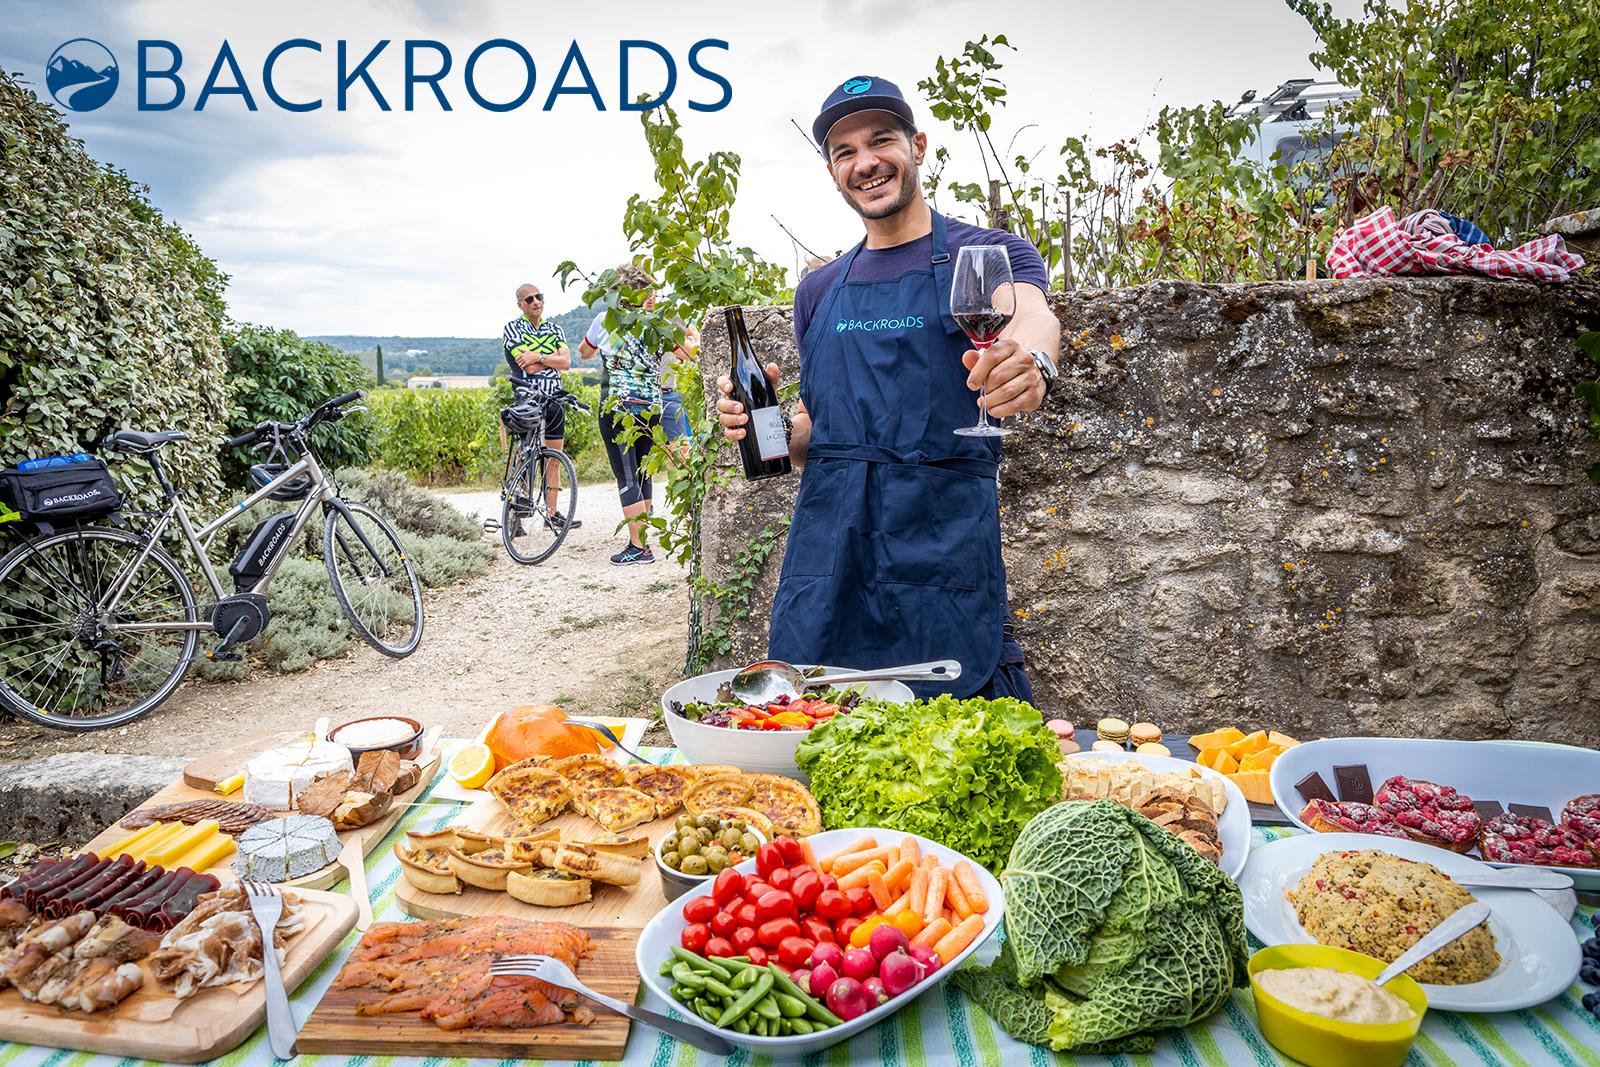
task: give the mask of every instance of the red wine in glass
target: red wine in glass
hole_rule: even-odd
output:
[[[1015,295],[1009,255],[1005,247],[1000,245],[972,245],[959,248],[952,274],[951,293],[951,315],[977,350],[982,351],[999,339],[1015,313]],[[996,437],[1008,435],[1010,430],[990,423],[986,414],[986,384],[980,394],[979,419],[975,426],[957,428],[954,433],[961,436]]]
[[[994,310],[953,314],[957,324],[965,333],[975,348],[982,350],[997,340],[1011,320],[1013,315]]]

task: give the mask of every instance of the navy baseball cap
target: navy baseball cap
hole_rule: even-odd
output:
[[[865,110],[880,110],[889,112],[914,125],[913,112],[897,86],[883,78],[861,75],[848,79],[831,92],[813,124],[813,134],[818,145],[825,148],[827,134],[835,124],[845,117]]]

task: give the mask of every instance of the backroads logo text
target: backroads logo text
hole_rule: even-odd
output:
[[[888,318],[873,320],[840,319],[836,323],[836,333],[863,331],[918,329],[924,328],[924,316],[908,316],[900,318]]]
[[[227,103],[255,112],[265,104],[289,112],[314,112],[326,106],[345,112],[353,100],[369,99],[383,111],[429,107],[451,112],[462,98],[485,111],[506,112],[533,105],[547,112],[557,106],[591,106],[596,110],[643,111],[668,103],[679,86],[679,62],[668,48],[650,40],[626,39],[617,42],[619,63],[615,94],[608,97],[597,83],[579,44],[572,40],[543,94],[535,56],[518,41],[500,37],[477,44],[459,65],[448,46],[437,40],[378,41],[354,46],[343,39],[329,44],[297,37],[277,44],[261,58],[239,55],[225,39],[203,65],[188,64],[178,43],[160,39],[139,39],[134,77],[138,111],[172,111],[189,105],[195,112]],[[60,45],[46,62],[46,86],[59,105],[73,111],[92,111],[110,102],[119,87],[120,67],[110,48],[91,38],[75,38]],[[709,38],[696,41],[685,55],[686,77],[699,83],[685,88],[690,110],[714,113],[732,100],[732,83],[707,65],[707,59],[730,49],[727,41]],[[289,100],[277,87],[280,66],[296,71],[320,70],[329,88],[324,96]],[[480,66],[488,61],[497,71],[518,70],[516,91],[493,99],[479,88]],[[630,82],[644,78],[657,85],[664,74],[664,86],[652,95],[639,93]]]

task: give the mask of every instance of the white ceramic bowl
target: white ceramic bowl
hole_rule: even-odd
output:
[[[686,923],[682,915],[683,900],[672,901],[652,918],[638,938],[636,953],[637,970],[653,994],[670,1005],[679,1006],[679,1012],[690,1024],[724,1037],[755,1054],[779,1058],[798,1057],[830,1047],[869,1028],[941,984],[996,931],[1004,911],[1003,893],[997,880],[976,861],[969,860],[990,903],[983,932],[954,959],[913,988],[846,1023],[817,1033],[765,1038],[717,1028],[671,1000],[670,981],[659,974],[659,968],[679,940]],[[967,857],[931,840],[891,829],[855,828],[822,832],[807,839],[820,856],[836,852],[868,833],[882,844],[915,837],[923,855],[934,855],[946,866]],[[752,859],[734,868],[746,874],[755,871]]]
[[[705,725],[690,720],[672,711],[671,704],[712,703],[717,701],[717,688],[736,674],[737,670],[725,670],[701,675],[678,682],[666,690],[661,701],[665,721],[675,744],[692,763],[733,764],[746,771],[784,775],[808,781],[795,765],[795,752],[809,731],[747,730]],[[914,699],[911,690],[900,681],[865,682],[865,695],[870,698],[895,702],[908,702]],[[825,667],[828,672],[839,672],[849,668]]]

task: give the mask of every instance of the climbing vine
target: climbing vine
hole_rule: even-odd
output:
[[[1600,381],[1592,378],[1580,381],[1576,388],[1577,394],[1587,402],[1586,416],[1589,430],[1594,437],[1600,440]],[[1597,368],[1597,376],[1600,376],[1600,332],[1590,332],[1579,336],[1577,345]],[[1587,467],[1587,474],[1593,482],[1600,485],[1600,461]]]

